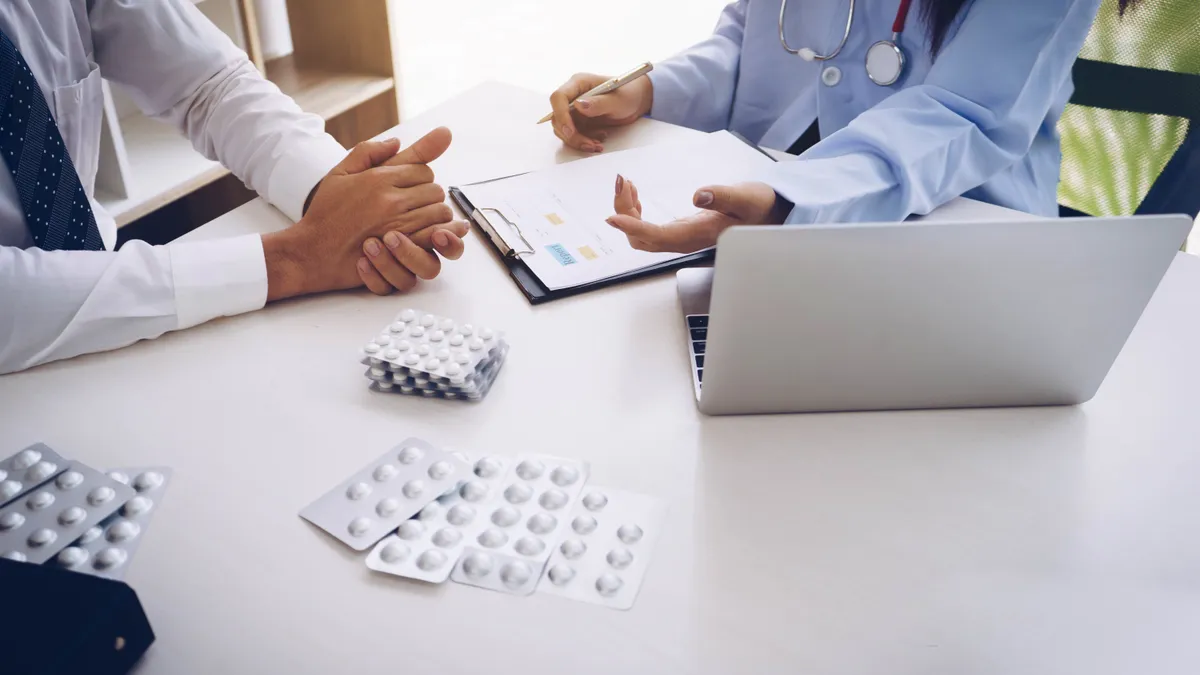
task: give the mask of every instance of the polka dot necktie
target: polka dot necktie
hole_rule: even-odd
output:
[[[0,154],[11,172],[28,226],[35,244],[43,250],[105,250],[88,198],[40,88],[25,61],[7,35],[0,31]]]

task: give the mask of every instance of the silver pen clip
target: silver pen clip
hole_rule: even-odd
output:
[[[500,250],[503,255],[511,255],[518,258],[523,255],[532,255],[536,252],[525,238],[518,225],[512,221],[500,211],[494,208],[481,208],[474,211],[473,219],[484,228],[488,235]],[[482,214],[486,211],[496,214],[515,233],[525,248],[520,250],[510,244],[507,239],[497,232],[489,219]]]

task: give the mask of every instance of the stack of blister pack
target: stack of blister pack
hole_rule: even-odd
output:
[[[372,381],[370,386],[375,391],[451,399],[481,400],[486,396],[504,363],[509,348],[502,336],[488,328],[476,328],[468,323],[458,323],[451,319],[406,309],[373,340],[364,347],[362,363],[368,366],[367,377]]]
[[[588,466],[579,461],[539,455],[485,456],[473,461],[462,453],[450,453],[414,437],[356,472],[299,514],[357,552],[372,548],[365,561],[371,570],[432,583],[454,582],[517,595],[528,595],[536,591],[623,609],[632,607],[648,567],[651,551],[666,514],[662,504],[655,498],[588,484]]]
[[[172,471],[159,467],[116,469],[103,473],[76,461],[68,461],[44,444],[35,444],[0,462],[0,557],[35,564],[51,564],[74,571],[114,579],[121,579],[167,486]]]

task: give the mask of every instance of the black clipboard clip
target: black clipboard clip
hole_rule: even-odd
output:
[[[523,255],[535,255],[535,250],[525,237],[519,226],[498,209],[489,207],[475,208],[472,218],[485,232],[502,255],[519,259]],[[484,212],[494,213],[516,234],[525,249],[519,249],[510,244],[507,239],[498,233],[490,220],[485,216]]]

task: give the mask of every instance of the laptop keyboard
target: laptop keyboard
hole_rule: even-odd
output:
[[[697,390],[701,390],[706,350],[707,334],[709,315],[688,315],[686,319],[688,329],[690,333],[691,356],[693,360],[693,372],[694,382]]]

